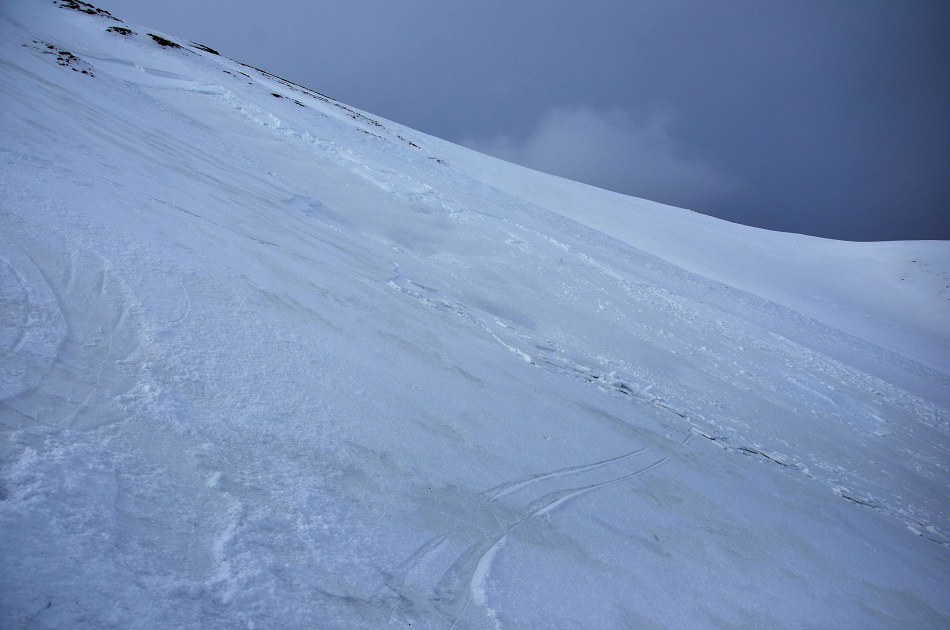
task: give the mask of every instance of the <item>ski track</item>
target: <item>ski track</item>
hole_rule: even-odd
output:
[[[603,356],[586,356],[585,364],[601,366],[595,370],[563,356],[560,344],[539,339],[512,322],[436,295],[437,289],[404,277],[396,264],[388,283],[391,288],[435,310],[461,318],[485,331],[495,342],[530,365],[584,380],[604,390],[627,396],[679,417],[692,430],[729,452],[757,458],[780,467],[783,472],[819,481],[835,494],[841,484],[861,488],[869,482],[830,462],[800,459],[794,445],[782,439],[781,443],[791,454],[780,453],[775,444],[767,446],[760,442],[777,440],[774,436],[744,435],[733,428],[732,418],[718,418],[710,406],[700,407],[687,393],[651,374],[644,365],[632,367]],[[732,346],[758,348],[762,356],[789,366],[785,378],[808,394],[807,409],[818,411],[815,401],[822,401],[821,414],[852,427],[860,427],[863,432],[880,435],[877,425],[882,421],[868,409],[868,417],[874,426],[864,429],[869,420],[841,416],[839,403],[828,393],[855,392],[874,396],[884,404],[892,405],[911,418],[944,433],[950,429],[946,414],[913,394],[800,342],[772,334],[750,338],[736,315],[707,304],[708,314],[698,318],[689,298],[653,286],[631,283],[619,272],[585,254],[580,256],[609,281],[618,283],[624,292],[645,308],[659,309],[701,334],[729,340]],[[748,354],[744,359],[746,369],[730,375],[735,385],[760,391],[765,400],[784,407],[801,405],[793,388],[761,377],[770,370]],[[920,535],[943,545],[950,544],[950,536],[924,517],[907,517],[920,511],[912,505],[882,500],[875,507],[914,530],[928,532]],[[687,344],[683,348],[684,354],[707,356],[711,366],[717,369],[735,363],[734,351],[727,346],[718,351]],[[798,314],[740,293],[751,309],[772,311],[771,316],[801,318]],[[823,325],[809,320],[801,329],[814,332],[819,340],[830,335]],[[558,240],[545,238],[566,251],[573,250]],[[946,463],[937,460],[928,464],[946,471]],[[661,330],[642,328],[647,335],[657,335]],[[645,326],[633,319],[630,324],[636,328]],[[856,341],[855,347],[863,348],[868,344]],[[541,352],[527,352],[524,347],[535,348]]]
[[[11,400],[29,393],[38,387],[47,376],[52,366],[59,360],[63,343],[67,335],[68,328],[61,304],[54,289],[40,268],[25,250],[0,234],[0,262],[3,268],[0,277],[0,293],[3,297],[4,317],[21,313],[10,348],[4,353],[0,369],[0,405],[8,407]],[[13,368],[18,364],[25,366],[20,372]],[[4,322],[8,326],[13,322]]]
[[[61,330],[58,343],[49,343],[48,348],[37,352],[47,364],[42,376],[12,395],[4,397],[2,404],[9,413],[11,428],[24,428],[35,425],[81,430],[89,430],[122,421],[122,399],[139,381],[137,364],[144,356],[144,347],[140,338],[141,326],[133,314],[134,307],[127,293],[111,274],[105,262],[96,256],[76,251],[57,265],[65,271],[62,286],[47,282],[49,294],[45,305],[30,301],[30,311],[38,314],[47,313],[46,319],[61,318]],[[38,331],[28,330],[22,336],[37,335]],[[51,336],[52,330],[38,332]]]
[[[784,307],[726,287],[718,287],[763,321],[798,321],[804,340],[750,338],[733,308],[718,308],[716,299],[706,305],[707,314],[697,317],[695,299],[685,294],[674,294],[653,284],[633,282],[614,262],[622,259],[681,282],[688,291],[701,292],[707,300],[711,282],[540,207],[502,197],[498,203],[510,212],[509,218],[459,207],[440,194],[437,186],[426,184],[372,163],[371,159],[292,127],[271,111],[263,110],[233,92],[226,90],[214,94],[246,118],[314,151],[334,156],[358,175],[392,196],[441,210],[457,221],[469,214],[504,226],[502,242],[534,258],[545,258],[541,250],[528,241],[544,242],[597,272],[607,283],[616,285],[635,302],[663,312],[699,333],[732,341],[737,346],[760,344],[764,354],[783,358],[788,365],[807,366],[810,374],[822,374],[827,382],[873,394],[933,427],[947,431],[948,420],[915,396],[869,374],[864,373],[814,348],[841,347],[841,330],[831,336],[829,328]],[[648,374],[646,387],[635,384],[638,379],[613,375],[629,371],[626,365],[610,366],[607,357],[589,357],[590,363],[604,367],[599,373],[559,356],[559,345],[539,342],[514,324],[443,298],[413,290],[416,286],[433,295],[432,287],[402,278],[396,263],[388,285],[434,309],[463,318],[483,330],[492,340],[524,362],[580,378],[608,390],[638,399],[684,419],[691,429],[729,451],[755,457],[815,480],[808,463],[791,454],[790,458],[758,444],[755,436],[732,436],[735,443],[727,446],[723,434],[726,423],[690,409],[681,392]],[[768,370],[747,357],[748,369],[732,376],[738,386],[763,390],[778,405],[789,403],[789,391],[758,376]],[[606,254],[599,260],[561,239],[531,228],[514,219],[520,215],[548,225],[554,235],[572,234],[578,241]],[[331,100],[278,79],[281,86],[347,111],[347,116],[362,124],[385,128]],[[688,354],[706,353],[712,366],[730,365],[732,356],[688,344],[682,349]],[[922,524],[902,516],[908,506],[888,505],[879,508],[909,524]],[[833,409],[838,403],[815,386],[799,384]],[[850,349],[866,354],[882,351],[856,338]],[[633,319],[630,324],[653,336],[665,334]],[[267,89],[276,86],[265,72],[254,80]],[[832,489],[842,480],[833,475],[819,480]],[[528,347],[553,347],[553,355],[524,350]],[[424,263],[419,256],[397,247],[401,253]],[[832,465],[810,462],[812,467],[834,469]],[[926,369],[921,374],[930,380],[935,377]],[[861,485],[861,479],[852,479],[849,483]],[[648,393],[651,388],[659,390],[658,394]],[[469,182],[477,189],[483,184]]]
[[[373,165],[368,158],[294,127],[269,109],[264,109],[219,84],[214,91],[200,91],[219,99],[246,118],[313,151],[331,155],[349,166],[352,171],[393,196],[445,210],[449,216],[460,219],[463,213],[474,213],[481,217],[497,221],[516,231],[547,243],[598,271],[608,281],[616,284],[637,301],[666,310],[671,316],[715,335],[741,339],[741,329],[728,312],[717,312],[714,317],[697,318],[687,299],[654,286],[632,283],[610,260],[639,260],[651,270],[669,274],[696,290],[709,282],[588,228],[548,210],[503,196],[499,201],[514,217],[523,216],[537,220],[551,228],[554,234],[569,233],[581,242],[615,254],[599,260],[560,239],[531,228],[512,219],[461,208],[438,192],[438,186],[429,185],[388,169]],[[798,361],[802,359],[838,380],[862,389],[883,392],[889,401],[903,406],[919,417],[929,419],[919,409],[923,402],[903,392],[893,392],[893,387],[879,379],[860,373],[825,355],[819,356],[810,348],[783,338],[772,349]],[[254,76],[255,84],[269,92],[289,90],[307,99],[325,117],[335,112],[363,126],[386,134],[389,141],[415,144],[396,134],[377,121],[328,97],[255,68],[241,65]],[[818,333],[814,348],[831,341],[836,345],[841,342],[830,338],[823,327],[798,314],[753,296],[730,290],[729,294],[742,299],[744,308],[774,318],[798,318],[808,324],[801,328]],[[538,357],[507,341],[483,321],[458,305],[427,300],[430,306],[456,311],[481,327],[499,344],[526,362],[534,364]],[[539,250],[508,230],[504,243],[537,257]],[[187,81],[172,81],[166,88],[194,92],[193,77],[184,77]],[[949,422],[935,413],[935,423],[947,430]],[[867,354],[868,343],[858,342],[854,346]],[[744,378],[754,379],[755,370],[748,370]],[[469,183],[477,189],[485,186],[474,181]],[[232,69],[241,71],[232,61]],[[791,344],[782,349],[780,343]]]
[[[35,307],[26,296],[26,292],[25,287],[28,286],[25,278],[11,266],[9,260],[2,260],[3,265],[6,267],[4,276],[7,283],[13,278],[24,296],[21,302],[27,304],[23,318],[17,328],[14,339],[9,348],[6,354],[12,356],[17,354],[22,347],[27,337],[28,333],[33,327],[33,312]],[[12,292],[9,287],[3,287],[5,293]],[[8,299],[11,303],[8,307],[12,310],[14,299]]]
[[[496,628],[502,627],[497,618],[497,612],[488,607],[487,582],[490,576],[492,564],[501,548],[506,544],[509,535],[531,517],[549,515],[562,505],[573,499],[586,493],[636,477],[669,461],[672,457],[666,456],[633,472],[606,481],[575,488],[550,493],[539,501],[540,505],[532,505],[525,514],[503,531],[478,558],[468,577],[468,588],[465,602],[452,627],[456,627],[464,616],[471,602],[473,602],[484,609]]]
[[[534,517],[548,516],[570,501],[590,492],[635,478],[668,462],[672,456],[666,455],[649,464],[621,474],[613,473],[608,479],[577,486],[555,489],[534,500],[529,497],[520,501],[506,501],[506,507],[515,509],[515,519],[506,521],[494,506],[502,499],[517,494],[524,489],[550,481],[573,479],[597,469],[616,467],[630,459],[651,451],[650,447],[641,447],[622,455],[585,464],[565,467],[505,482],[481,493],[484,498],[484,511],[496,522],[496,527],[487,532],[481,531],[475,542],[456,555],[438,583],[431,589],[410,587],[408,583],[413,569],[426,561],[428,557],[437,554],[465,524],[459,520],[451,530],[428,541],[403,563],[397,572],[402,574],[401,583],[389,584],[403,598],[411,600],[410,590],[429,598],[428,593],[435,594],[436,608],[452,619],[452,628],[456,628],[463,620],[473,603],[481,609],[493,627],[501,628],[498,612],[490,607],[488,599],[488,583],[494,561],[514,531]],[[451,610],[453,602],[457,602],[458,590],[464,590],[464,598],[454,614]],[[677,448],[686,447],[692,435],[691,429],[679,443]],[[449,602],[447,609],[440,602]],[[680,413],[670,412],[681,419]],[[666,434],[667,440],[675,432]],[[392,610],[398,608],[398,601]]]
[[[621,310],[642,306],[656,316],[652,320],[627,317],[623,322],[644,339],[661,339],[676,353],[685,353],[711,373],[728,373],[733,387],[752,391],[782,408],[801,404],[807,413],[827,412],[830,420],[872,433],[885,420],[848,417],[840,400],[854,391],[873,396],[930,429],[950,431],[947,413],[896,385],[850,365],[834,353],[854,340],[852,352],[863,357],[882,356],[933,383],[933,371],[906,367],[907,361],[771,302],[706,280],[543,208],[511,198],[474,180],[465,182],[472,197],[492,191],[500,216],[464,205],[440,191],[441,171],[433,170],[431,179],[417,178],[383,167],[359,144],[345,146],[296,127],[279,116],[269,97],[259,104],[221,84],[149,67],[139,67],[146,80],[136,86],[148,103],[191,129],[198,126],[148,90],[177,91],[208,95],[240,117],[339,164],[397,201],[423,205],[454,220],[490,222],[504,232],[501,242],[533,261],[577,265],[626,297],[602,308]],[[432,607],[454,628],[467,622],[502,627],[489,599],[494,564],[516,531],[553,514],[581,496],[639,477],[664,465],[697,433],[724,449],[824,483],[843,499],[920,526],[931,540],[947,545],[946,536],[917,516],[913,506],[879,500],[861,489],[861,478],[848,478],[834,462],[801,461],[794,446],[780,436],[752,434],[734,428],[728,410],[719,415],[705,399],[608,350],[606,357],[561,339],[553,340],[448,290],[442,298],[431,260],[378,234],[361,234],[423,268],[422,283],[403,276],[396,262],[387,286],[446,317],[457,317],[533,368],[594,384],[601,392],[661,410],[686,431],[683,439],[645,467],[638,459],[655,447],[638,447],[624,454],[508,480],[480,493],[465,509],[475,512],[421,546],[398,567],[387,583],[400,596],[388,612],[391,624],[403,605]],[[21,310],[4,322],[10,357],[32,353],[34,369],[7,392],[8,380],[0,381],[0,402],[14,429],[40,425],[85,431],[122,421],[122,399],[143,381],[136,365],[144,365],[148,347],[134,299],[102,256],[73,251],[40,264],[0,236],[0,295]],[[306,101],[321,116],[342,121],[378,139],[419,149],[418,145],[355,109],[262,71],[221,58],[220,63],[255,81],[256,86],[304,106],[290,92]],[[223,490],[228,517],[209,547],[214,570],[207,582],[226,605],[241,583],[229,554],[244,515],[244,504]],[[153,201],[267,246],[281,247],[230,226],[159,199]],[[192,316],[188,291],[184,289],[181,314],[164,325],[172,331]],[[750,331],[757,325],[796,329],[796,339]],[[177,156],[170,139],[151,137],[150,148]],[[658,323],[664,316],[691,333],[681,339]],[[906,467],[920,467],[923,455],[904,448]],[[89,57],[107,68],[129,63],[118,59]],[[278,177],[235,149],[241,160],[270,176]],[[43,273],[53,268],[65,270],[61,284]],[[581,292],[594,282],[580,274],[573,277]],[[422,565],[446,565],[446,571],[414,571]],[[550,234],[518,222],[523,217],[550,230]],[[938,457],[928,465],[946,473],[946,460]],[[708,337],[722,342],[708,348],[697,340]],[[87,115],[95,115],[93,108],[74,102]],[[728,372],[739,357],[745,369]],[[475,605],[484,617],[467,619]],[[777,380],[775,365],[789,366]],[[755,348],[763,358],[747,352],[743,346]],[[775,450],[784,443],[790,456]],[[806,464],[824,471],[811,473]]]
[[[550,478],[554,478],[577,472],[581,472],[597,468],[641,454],[650,449],[642,448],[620,456],[599,461],[594,463],[561,469],[553,472],[534,475],[526,479],[512,482],[508,482],[488,491],[490,493],[489,500],[494,500],[502,497],[528,485]]]
[[[794,455],[786,456],[749,439],[725,441],[717,422],[693,415],[683,404],[665,399],[676,394],[656,379],[649,379],[647,387],[636,385],[636,379],[620,376],[599,357],[590,357],[590,363],[603,367],[599,372],[559,356],[558,344],[539,340],[513,323],[437,296],[429,281],[421,283],[404,278],[396,264],[388,283],[391,288],[435,310],[461,318],[482,329],[499,345],[529,364],[596,384],[601,390],[621,394],[669,413],[687,424],[690,435],[695,432],[730,452],[758,458],[765,463],[778,466],[785,473],[816,480],[807,463]],[[631,283],[618,273],[586,255],[582,258],[638,302],[659,308],[695,330],[704,331],[710,336],[731,339],[736,346],[757,345],[770,357],[784,357],[788,366],[805,365],[810,367],[809,377],[816,372],[827,376],[821,385],[803,385],[813,398],[822,401],[833,410],[837,403],[830,395],[818,389],[871,391],[935,428],[940,428],[940,421],[928,422],[921,400],[871,375],[858,371],[836,359],[787,338],[750,339],[733,314],[712,309],[710,317],[696,318],[686,297],[672,294],[658,288]],[[642,469],[601,482],[572,490],[566,495],[546,495],[549,500],[530,509],[522,508],[521,516],[494,536],[484,539],[458,556],[451,570],[443,578],[436,592],[451,593],[453,582],[465,584],[465,599],[453,620],[453,628],[462,622],[474,602],[494,627],[500,627],[498,613],[490,607],[487,589],[493,563],[513,531],[534,516],[548,515],[568,501],[585,493],[635,477],[668,461],[666,457]],[[908,511],[900,506],[857,500],[840,489],[838,471],[819,480],[837,495],[855,503],[885,513],[905,523],[920,535],[942,544],[947,539],[928,522],[908,516]],[[616,458],[510,481],[486,492],[490,503],[536,482],[570,476],[626,459],[643,451],[639,450]],[[789,391],[757,377],[757,366],[753,360],[747,370],[739,376],[771,394],[778,404],[783,404],[791,395]],[[422,551],[422,555],[437,552],[458,527]],[[710,360],[714,363],[729,365],[730,357],[711,355]],[[527,352],[520,347],[531,347],[543,350],[541,354]],[[710,353],[708,349],[686,347],[686,351]],[[661,393],[653,394],[648,391],[658,385]],[[821,325],[813,324],[814,329],[824,334]],[[478,552],[475,561],[465,559]],[[519,241],[519,249],[526,250],[527,246]]]

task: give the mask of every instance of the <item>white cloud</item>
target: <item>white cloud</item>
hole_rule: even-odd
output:
[[[661,113],[639,118],[622,109],[596,110],[585,107],[551,109],[547,112],[526,137],[506,135],[464,141],[465,146],[527,167],[632,195],[679,206],[700,209],[728,195],[732,188],[726,177],[701,159],[688,153],[672,139],[669,133],[672,117]]]

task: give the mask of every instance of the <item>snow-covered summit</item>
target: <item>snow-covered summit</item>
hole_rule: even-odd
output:
[[[686,626],[937,627],[950,623],[950,325],[950,244],[941,242],[847,243],[753,229],[529,171],[400,126],[168,34],[125,23],[82,1],[5,0],[0,12],[0,627],[682,627]]]

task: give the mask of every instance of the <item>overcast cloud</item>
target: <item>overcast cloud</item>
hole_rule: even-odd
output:
[[[671,121],[671,115],[634,116],[621,109],[596,110],[584,106],[571,108],[554,108],[545,113],[527,136],[499,135],[488,138],[463,139],[462,144],[482,152],[535,169],[617,191],[657,200],[687,208],[727,199],[730,186],[724,176],[671,138],[668,131]]]
[[[950,238],[950,3],[945,0],[712,0],[512,0],[508,2],[367,1],[260,0],[95,0],[123,19],[207,44],[229,56],[266,69],[354,105],[428,133],[593,184],[765,228],[856,240]]]

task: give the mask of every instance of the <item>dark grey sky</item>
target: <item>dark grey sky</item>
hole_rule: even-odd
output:
[[[794,0],[517,1],[499,2],[261,0],[101,0],[101,5],[123,19],[210,45],[228,56],[265,69],[354,105],[426,132],[531,166],[614,190],[690,208],[734,221],[772,229],[854,240],[950,239],[950,1]]]

